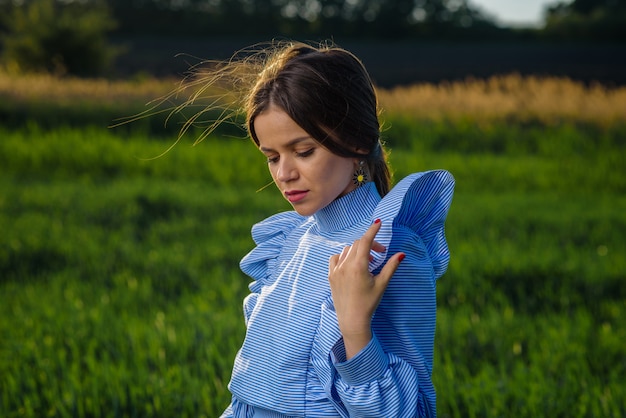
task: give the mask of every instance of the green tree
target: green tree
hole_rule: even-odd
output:
[[[553,39],[580,40],[626,41],[626,1],[622,0],[575,0],[570,2],[559,2],[549,7],[546,12],[546,25],[542,32],[542,36]]]
[[[183,0],[107,0],[119,25],[119,33],[126,34],[146,33],[158,35],[168,34],[183,35],[248,35],[293,36],[297,37],[342,35],[362,37],[400,38],[413,36],[426,37],[485,36],[497,30],[494,24],[467,0]]]
[[[53,0],[33,0],[14,8],[5,21],[6,32],[2,38],[3,46],[3,58],[8,68],[21,72],[47,72],[61,75],[68,74],[82,76],[99,76],[108,70],[118,50],[107,44],[106,33],[115,27],[115,22],[111,17],[105,3],[99,2],[60,2]]]

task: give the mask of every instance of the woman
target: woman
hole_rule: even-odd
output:
[[[247,331],[242,347],[237,353],[229,386],[233,400],[221,417],[412,417],[435,416],[435,393],[431,380],[436,309],[436,280],[446,271],[449,255],[443,228],[455,184],[451,175],[443,170],[412,174],[390,189],[390,174],[380,136],[377,100],[372,82],[361,62],[349,52],[335,47],[316,47],[295,43],[276,48],[265,60],[244,103],[248,133],[261,152],[265,154],[273,181],[295,210],[277,214],[255,225],[251,232],[257,246],[241,260],[241,269],[253,279],[243,305]],[[216,71],[235,76],[241,71],[228,69],[232,62]],[[251,65],[252,60],[242,60],[239,66]]]

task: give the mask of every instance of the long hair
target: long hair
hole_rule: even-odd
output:
[[[259,144],[254,127],[254,119],[271,105],[281,108],[303,129],[324,147],[338,156],[363,159],[380,195],[384,196],[389,190],[391,180],[385,152],[380,140],[380,128],[377,97],[370,77],[362,63],[355,55],[341,48],[324,46],[316,48],[302,43],[295,43],[276,50],[269,58],[245,101],[246,127],[254,143]]]
[[[387,161],[387,154],[380,138],[379,108],[376,93],[371,78],[360,60],[347,50],[327,44],[316,47],[304,43],[280,42],[265,46],[257,45],[237,52],[227,61],[204,61],[190,69],[189,74],[174,91],[155,102],[148,110],[127,120],[127,122],[151,115],[169,111],[168,119],[178,113],[186,118],[177,141],[192,127],[202,127],[203,131],[196,139],[196,143],[206,138],[221,124],[235,121],[242,112],[245,116],[245,127],[250,137],[258,146],[259,142],[254,129],[254,119],[271,105],[281,108],[316,141],[338,156],[363,159],[381,197],[387,194],[391,186],[391,176]],[[173,107],[162,109],[164,105],[173,103]],[[184,116],[191,108],[192,116]],[[180,96],[187,97],[181,103]]]

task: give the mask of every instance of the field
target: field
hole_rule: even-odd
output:
[[[250,225],[277,211],[290,209],[270,183],[263,156],[235,129],[220,131],[194,147],[188,137],[157,159],[175,141],[177,128],[146,120],[116,128],[106,128],[115,118],[131,114],[172,87],[173,80],[140,80],[121,82],[63,80],[41,77],[15,79],[0,74],[0,417],[217,417],[229,402],[227,385],[234,356],[245,334],[241,308],[249,280],[237,269],[240,258],[251,248]],[[452,256],[448,272],[438,283],[438,318],[434,373],[439,417],[626,417],[626,239],[626,90],[580,86],[567,80],[512,77],[381,91],[385,140],[392,150],[391,161],[397,179],[416,171],[442,167],[453,173],[458,184],[446,228]]]

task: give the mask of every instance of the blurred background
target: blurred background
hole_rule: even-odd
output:
[[[457,186],[445,229],[452,257],[447,273],[437,282],[438,316],[433,374],[439,417],[625,417],[626,409],[626,0],[0,0],[0,417],[218,417],[230,401],[228,386],[233,359],[245,335],[241,306],[251,280],[239,270],[239,260],[254,246],[249,231],[254,223],[290,207],[272,185],[265,160],[246,137],[239,113],[212,131],[211,123],[220,113],[207,112],[183,133],[188,114],[172,111],[203,86],[184,79],[190,66],[206,60],[226,59],[239,49],[270,40],[333,41],[361,57],[375,81],[381,105],[382,139],[391,150],[389,159],[396,181],[409,173],[444,168],[454,175]],[[201,111],[211,101],[209,88],[186,110]]]
[[[424,81],[435,82],[510,73],[563,76],[586,82],[595,81],[610,84],[622,84],[626,81],[625,24],[626,6],[623,0],[525,1],[501,0],[139,0],[19,0],[2,0],[0,4],[3,64],[11,71],[39,70],[44,69],[58,74],[97,75],[127,77],[143,72],[157,76],[180,74],[195,57],[204,59],[227,58],[236,50],[259,41],[282,38],[315,41],[331,39],[361,56],[379,85],[388,86]],[[188,58],[173,58],[178,54],[188,54]]]

